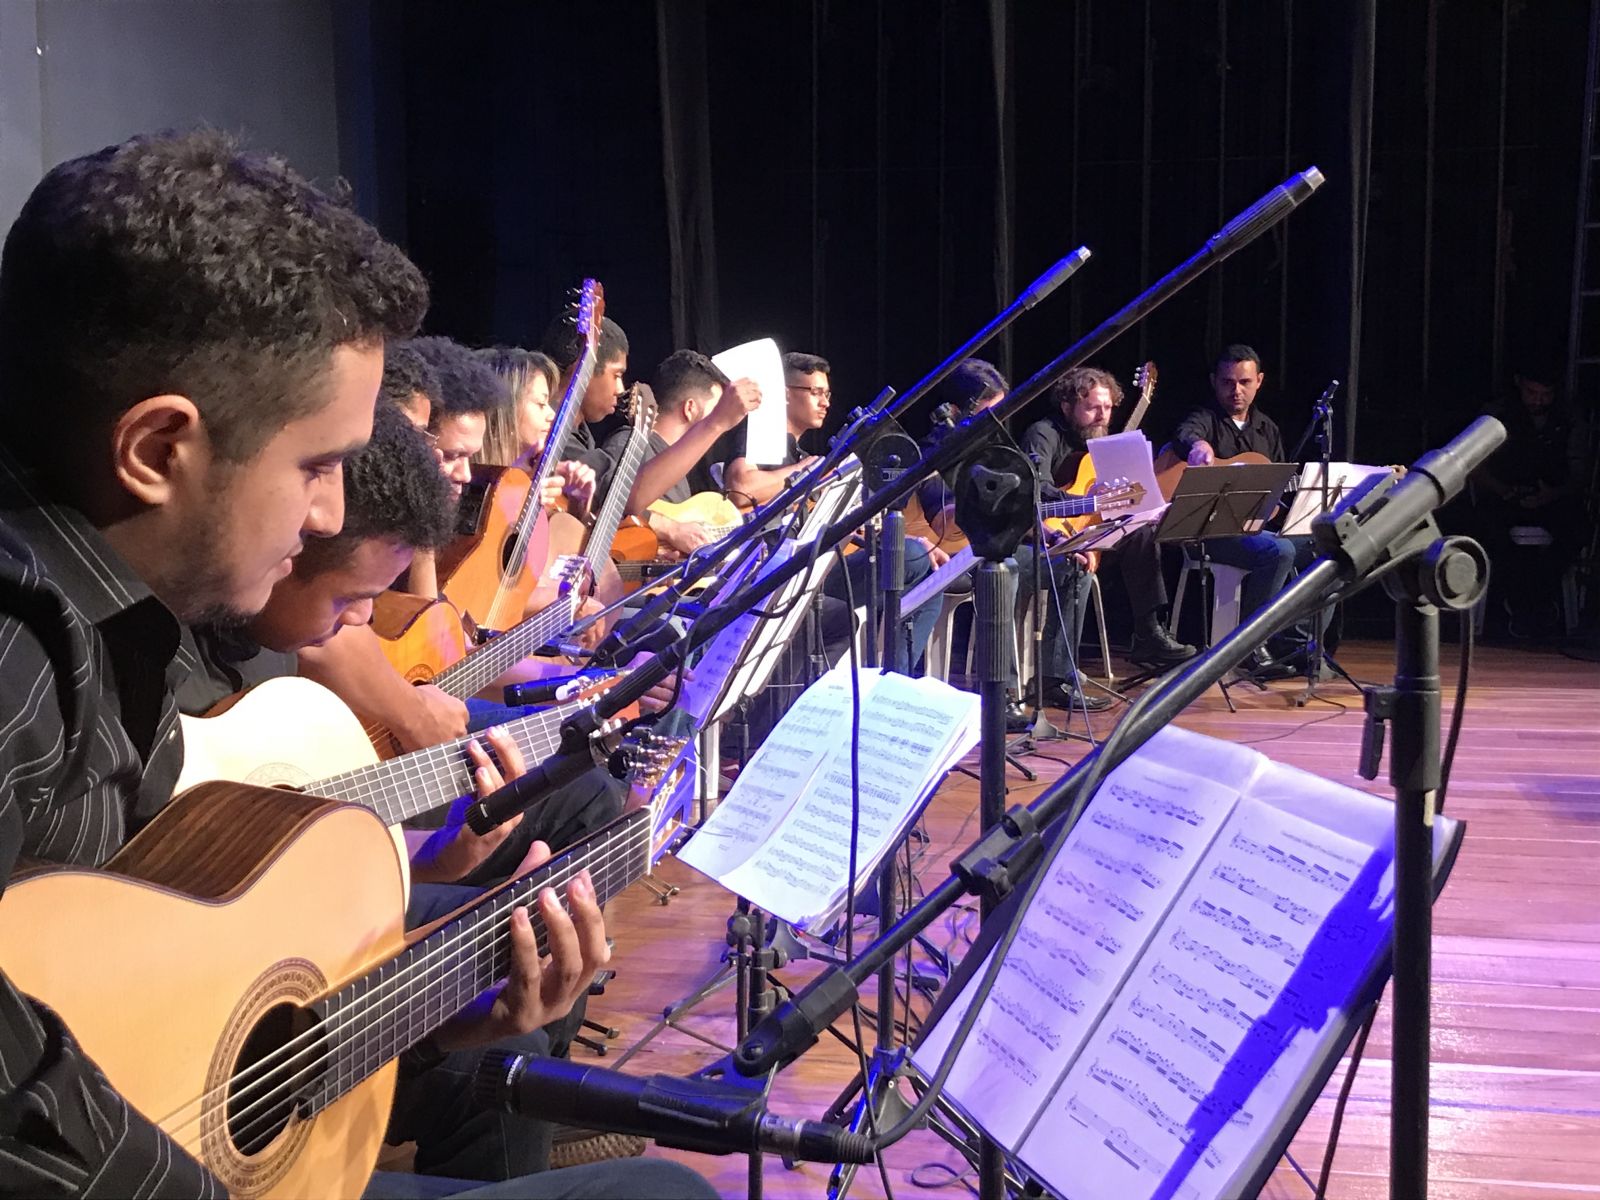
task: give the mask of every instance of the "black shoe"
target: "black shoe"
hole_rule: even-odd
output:
[[[1301,673],[1290,663],[1274,659],[1265,647],[1257,647],[1241,666],[1241,670],[1257,683],[1285,679]]]
[[[1155,633],[1146,632],[1135,636],[1129,656],[1133,664],[1149,667],[1163,667],[1175,665],[1194,657],[1198,652],[1196,647],[1176,641],[1165,629],[1157,626]]]
[[[1021,704],[1014,700],[1006,700],[1006,733],[1011,734],[1023,733],[1033,729],[1034,721]]]
[[[1113,702],[1110,698],[1097,694],[1081,693],[1073,683],[1063,680],[1047,679],[1044,694],[1046,704],[1052,707],[1069,710],[1100,712],[1109,709]],[[1029,695],[1034,695],[1030,688]]]

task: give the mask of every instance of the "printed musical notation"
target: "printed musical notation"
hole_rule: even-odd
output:
[[[1120,954],[1123,948],[1123,942],[1108,932],[1103,924],[1089,921],[1053,901],[1042,901],[1042,906],[1047,915],[1086,939],[1093,941],[1095,945],[1113,955]]]
[[[1255,1024],[1256,1019],[1243,1011],[1230,1000],[1215,995],[1203,987],[1195,984],[1165,966],[1158,960],[1152,965],[1151,978],[1154,982],[1169,987],[1209,1015],[1220,1016],[1239,1029],[1247,1031]]]
[[[1242,964],[1233,961],[1212,946],[1196,940],[1179,928],[1172,934],[1171,945],[1177,950],[1209,963],[1219,971],[1234,978],[1249,991],[1263,999],[1270,1000],[1273,995],[1273,987],[1269,982]]]
[[[1101,969],[1092,967],[1074,950],[1024,925],[1018,932],[1017,940],[1026,946],[1055,960],[1063,962],[1080,977],[1097,984],[1103,980],[1105,974]]]
[[[1185,847],[1168,838],[1142,830],[1137,826],[1110,813],[1096,810],[1090,813],[1090,823],[1101,829],[1125,837],[1141,848],[1153,850],[1174,860],[1182,857]]]
[[[1196,898],[1190,906],[1190,911],[1236,934],[1247,944],[1256,946],[1280,958],[1291,967],[1299,965],[1302,957],[1300,952],[1293,944],[1278,936],[1258,929],[1247,919],[1224,908],[1217,906],[1202,898]]]
[[[1106,786],[1110,795],[1126,803],[1136,810],[1142,810],[1157,816],[1176,820],[1197,828],[1204,824],[1204,816],[1192,808],[1122,786],[1113,781]]]
[[[1078,851],[1105,870],[1116,876],[1130,876],[1148,888],[1155,890],[1161,888],[1164,880],[1137,862],[1116,856],[1107,851],[1103,848],[1084,839],[1078,843]]]
[[[1145,1041],[1127,1028],[1119,1026],[1112,1031],[1110,1040],[1121,1045],[1153,1069],[1176,1089],[1197,1104],[1204,1102],[1208,1094],[1207,1090],[1179,1070],[1175,1063],[1155,1050]]]
[[[1160,1176],[1165,1174],[1168,1164],[1151,1153],[1131,1138],[1125,1127],[1114,1125],[1074,1095],[1068,1098],[1066,1111],[1069,1118],[1101,1135],[1105,1146],[1120,1158],[1136,1168]],[[1173,1195],[1186,1198],[1197,1197],[1199,1193],[1192,1185],[1184,1184]]]
[[[1323,886],[1340,895],[1344,894],[1352,882],[1351,877],[1341,872],[1325,868],[1320,864],[1310,863],[1271,844],[1258,841],[1243,833],[1235,833],[1229,844],[1233,847]]]
[[[1244,894],[1270,903],[1275,910],[1285,915],[1298,925],[1313,925],[1320,919],[1321,914],[1273,890],[1254,878],[1227,864],[1220,864],[1212,869],[1212,877],[1232,886]]]
[[[1208,1038],[1157,1003],[1146,1002],[1141,995],[1135,994],[1130,1004],[1132,1014],[1157,1026],[1179,1041],[1200,1053],[1216,1064],[1226,1061],[1227,1052],[1223,1047]]]
[[[1028,960],[1020,958],[1007,963],[1005,970],[1013,970],[1031,985],[1034,989],[1047,997],[1059,1007],[1075,1016],[1081,1014],[1084,1008],[1084,1002],[1068,991],[1060,981],[1042,974]]]
[[[980,1022],[976,1032],[979,1041],[990,1055],[1006,1069],[1016,1076],[1025,1084],[1030,1087],[1038,1081],[1038,1075],[1034,1066],[1007,1043],[993,1034],[989,1029]]]
[[[1078,876],[1069,869],[1064,868],[1057,872],[1056,881],[1081,895],[1091,902],[1112,909],[1131,921],[1138,922],[1144,918],[1144,910],[1126,899],[1116,895]]]
[[[1048,1050],[1053,1051],[1059,1047],[1061,1040],[1060,1034],[1034,1013],[1022,1001],[996,988],[991,995],[993,1005],[1012,1019],[1030,1036],[1039,1042]]]
[[[1144,1113],[1150,1121],[1169,1135],[1186,1145],[1191,1141],[1194,1131],[1171,1117],[1132,1080],[1105,1067],[1096,1059],[1089,1067],[1089,1077],[1122,1094],[1127,1101]],[[1214,1150],[1208,1147],[1201,1156],[1208,1166],[1215,1167],[1220,1165],[1221,1159]]]

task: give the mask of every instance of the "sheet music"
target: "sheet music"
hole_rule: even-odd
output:
[[[747,861],[769,840],[825,757],[831,735],[841,721],[848,722],[852,702],[849,672],[832,671],[803,692],[753,756],[726,797],[688,843],[678,857],[704,873],[718,879]],[[863,686],[869,693],[874,681],[864,680]]]
[[[801,695],[739,777],[729,795],[679,856],[770,913],[803,927],[825,914],[847,893],[852,794],[851,747],[852,703],[850,669],[836,668]],[[979,734],[978,698],[940,682],[863,669],[859,673],[861,684],[860,749],[861,772],[858,874],[864,876],[909,821],[951,764],[975,745]]]
[[[1116,512],[1137,514],[1162,507],[1164,501],[1155,476],[1151,443],[1143,432],[1133,431],[1091,439],[1086,444],[1093,463],[1097,481],[1120,479],[1143,485],[1144,493],[1138,502]]]
[[[1250,796],[1238,805],[1107,1013],[1020,1147],[1024,1162],[1073,1197],[1222,1196],[1233,1194],[1233,1177],[1290,1096],[1385,935],[1381,894],[1384,851]]]
[[[744,456],[757,466],[773,466],[783,462],[787,452],[787,418],[785,379],[781,354],[776,342],[769,337],[732,347],[713,356],[712,360],[730,379],[751,378],[761,391],[761,404],[747,419]]]
[[[694,663],[691,674],[683,683],[678,704],[692,716],[697,731],[707,725],[714,707],[722,697],[729,681],[744,654],[756,626],[763,619],[756,610],[747,610],[712,638]],[[745,583],[760,560],[760,553],[748,553],[717,591],[707,610],[714,610]],[[785,540],[767,559],[760,569],[763,576],[777,569],[793,555],[793,543]]]
[[[1281,537],[1309,535],[1312,520],[1323,511],[1322,464],[1317,461],[1307,463],[1303,466],[1294,497],[1280,533]],[[1332,461],[1328,465],[1328,505],[1336,508],[1347,492],[1355,489],[1372,476],[1387,474],[1390,468]]]
[[[1113,772],[1051,866],[1051,874],[1037,893],[972,1035],[950,1075],[946,1092],[1002,1145],[1016,1146],[1156,928],[1257,769],[1260,755],[1169,727]],[[932,1074],[967,1005],[963,997],[952,1006],[912,1056],[919,1067]],[[1208,777],[1197,776],[1192,766],[1204,750]]]

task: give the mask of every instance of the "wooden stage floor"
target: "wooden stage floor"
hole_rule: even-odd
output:
[[[1431,1194],[1440,1200],[1600,1195],[1600,868],[1600,667],[1541,650],[1480,647],[1447,810],[1469,823],[1464,848],[1435,913]],[[664,908],[637,884],[610,907],[619,976],[590,1006],[590,1016],[621,1028],[620,1048],[636,1042],[665,1004],[692,991],[718,968],[732,896],[673,859],[659,873],[682,890]],[[1362,724],[1360,696],[1342,682],[1321,689],[1330,701],[1295,709],[1293,680],[1263,693],[1235,690],[1240,712],[1231,716],[1214,690],[1180,722],[1200,732],[1260,746],[1275,759],[1382,794],[1384,779],[1367,785],[1354,772]],[[1387,1196],[1389,1032],[1385,1003],[1355,1081],[1329,1187],[1331,1197]],[[776,1081],[773,1111],[815,1118],[853,1076],[854,1054],[828,1038]],[[954,774],[929,807],[931,842],[918,867],[923,880],[943,879],[952,848],[967,844],[976,826],[977,784]],[[918,1132],[887,1153],[887,1172],[895,1195],[916,1194],[912,1179],[949,1183],[945,1195],[967,1190],[938,1165],[959,1166],[959,1157],[930,1133]],[[688,1072],[717,1056],[716,1050],[670,1029],[627,1064],[631,1073]],[[1315,1179],[1323,1154],[1342,1065],[1292,1145],[1290,1157]],[[825,1194],[826,1168],[808,1164],[795,1172],[768,1158],[763,1182],[768,1197],[815,1197]],[[733,989],[725,987],[696,1008],[684,1024],[704,1036],[726,1041],[733,1033]],[[712,1178],[724,1196],[746,1195],[745,1160],[652,1150],[684,1160]],[[1360,680],[1387,680],[1393,668],[1388,644],[1348,645],[1342,661]],[[1263,1195],[1288,1200],[1311,1196],[1312,1189],[1286,1160]],[[976,917],[934,927],[935,941],[959,945]],[[884,1195],[875,1169],[859,1174],[852,1195]],[[1455,677],[1455,645],[1445,645],[1446,721]],[[1082,743],[1062,742],[1046,748],[1062,764],[1077,759]],[[789,985],[806,981],[815,969],[803,962],[779,973]],[[1029,759],[1049,779],[1062,768],[1055,761]],[[1015,786],[1012,799],[1029,799],[1038,785]]]

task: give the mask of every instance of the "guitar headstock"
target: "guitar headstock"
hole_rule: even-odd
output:
[[[652,390],[648,385],[636,382],[627,391],[619,404],[619,409],[627,419],[631,420],[634,432],[645,436],[652,430],[658,415],[658,407]]]
[[[583,340],[587,355],[592,356],[597,353],[599,335],[604,318],[605,304],[603,285],[595,279],[585,278],[576,295],[574,320],[579,336]]]
[[[1142,500],[1146,491],[1142,483],[1124,478],[1117,478],[1099,482],[1093,492],[1096,511],[1105,512],[1135,506]]]
[[[1140,401],[1146,403],[1152,398],[1158,379],[1159,372],[1156,363],[1152,361],[1147,361],[1139,366],[1134,372],[1133,381],[1140,394]]]
[[[587,586],[588,579],[589,563],[582,555],[562,555],[557,557],[549,572],[549,576],[556,584],[561,595],[565,596]]]

